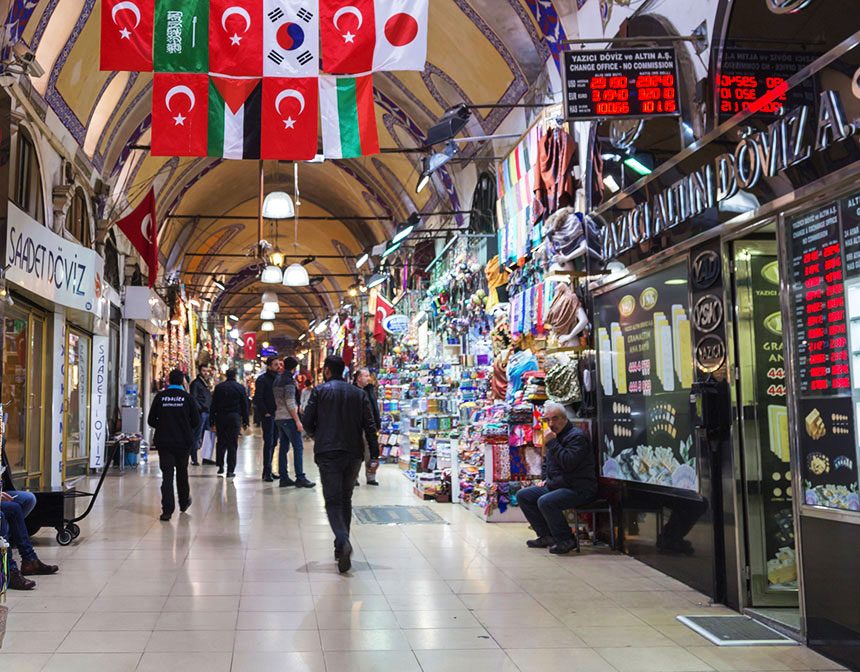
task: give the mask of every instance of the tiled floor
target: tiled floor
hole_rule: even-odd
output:
[[[0,669],[12,671],[270,672],[499,671],[653,672],[831,670],[842,668],[803,647],[718,648],[676,622],[675,614],[725,612],[721,607],[708,608],[705,598],[630,558],[600,550],[560,558],[523,546],[530,532],[521,524],[486,525],[460,506],[429,504],[450,524],[402,526],[353,525],[354,573],[340,577],[331,558],[332,546],[320,490],[279,489],[258,479],[258,439],[245,438],[236,481],[219,479],[212,468],[192,468],[193,505],[188,515],[175,516],[171,523],[159,523],[159,477],[157,467],[110,476],[94,512],[82,523],[82,537],[70,547],[59,548],[48,531],[37,535],[41,557],[61,564],[61,574],[38,579],[37,591],[9,594],[9,631],[0,654]],[[380,488],[359,487],[356,504],[419,504],[397,467],[383,467]]]

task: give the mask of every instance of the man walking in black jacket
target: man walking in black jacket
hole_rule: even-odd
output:
[[[211,373],[211,369],[209,364],[201,364],[198,368],[198,374],[189,386],[189,391],[197,404],[198,410],[200,414],[201,420],[196,431],[191,453],[191,464],[197,466],[198,464],[198,451],[200,447],[205,430],[209,427],[208,419],[212,398],[212,393],[209,386],[209,380]]]
[[[229,369],[226,373],[226,380],[218,384],[214,389],[210,411],[209,423],[217,428],[216,460],[218,465],[218,474],[224,474],[225,455],[227,464],[227,478],[234,478],[237,457],[238,439],[242,427],[247,428],[249,424],[248,397],[244,386],[237,382],[237,369]]]
[[[582,431],[571,424],[562,405],[549,401],[544,405],[543,416],[551,429],[545,436],[544,483],[518,491],[517,501],[538,538],[527,541],[529,548],[548,548],[551,554],[565,554],[576,548],[577,542],[564,516],[564,510],[581,506],[595,499],[597,491],[597,479],[594,453],[587,437]]]
[[[335,536],[335,556],[338,560],[338,569],[342,574],[351,568],[352,547],[349,538],[352,509],[352,497],[356,479],[364,459],[363,435],[367,442],[372,459],[378,459],[378,441],[369,398],[365,392],[343,380],[345,364],[342,358],[330,355],[324,362],[323,376],[326,382],[313,390],[303,416],[304,429],[314,438],[314,452],[321,479],[326,510],[330,525]]]
[[[277,357],[270,356],[266,360],[267,369],[256,380],[253,400],[261,421],[263,436],[263,466],[262,479],[267,482],[273,482],[279,475],[272,475],[272,465],[276,436],[275,418],[276,410],[276,403],[273,389],[275,381],[279,374],[279,361]]]
[[[148,425],[155,429],[153,443],[159,454],[159,461],[162,474],[162,513],[160,520],[169,521],[175,508],[174,489],[174,471],[176,478],[176,487],[181,511],[185,512],[192,503],[188,478],[188,461],[197,426],[200,422],[200,415],[196,403],[192,397],[183,387],[184,375],[181,370],[172,370],[169,375],[169,386],[154,397],[148,417]]]

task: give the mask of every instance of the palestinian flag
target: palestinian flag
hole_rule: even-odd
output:
[[[361,77],[320,77],[320,103],[323,133],[323,148],[325,158],[353,158],[380,153],[372,80],[372,75]]]
[[[232,159],[260,159],[260,124],[262,109],[262,79],[236,79],[220,77],[211,77],[209,83],[208,156]]]

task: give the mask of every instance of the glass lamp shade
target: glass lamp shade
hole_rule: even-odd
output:
[[[262,294],[261,301],[263,304],[277,302],[278,298],[277,294],[273,291],[267,291]]]
[[[309,276],[307,270],[301,264],[295,263],[286,268],[283,273],[283,285],[293,287],[299,287],[308,286],[310,282]]]
[[[287,219],[293,217],[295,213],[294,203],[292,199],[286,192],[280,191],[275,191],[266,195],[263,204],[262,213],[264,218],[271,219]]]
[[[261,326],[261,330],[265,332],[269,332],[274,331],[274,326],[272,322],[270,321],[264,321]]]
[[[275,313],[280,313],[280,307],[278,301],[271,302],[267,301],[263,303],[263,310],[268,311]]]
[[[283,278],[282,270],[278,266],[272,265],[267,265],[263,271],[260,279],[262,283],[269,284],[276,284],[281,282]]]
[[[261,312],[260,319],[265,320],[273,320],[276,318],[276,314],[272,311],[265,308]]]

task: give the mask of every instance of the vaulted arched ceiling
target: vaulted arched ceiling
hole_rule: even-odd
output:
[[[118,216],[141,199],[152,183],[156,189],[160,224],[159,243],[166,272],[177,271],[191,289],[217,297],[211,273],[244,274],[217,302],[223,312],[242,312],[247,327],[255,328],[253,293],[261,289],[248,269],[254,261],[241,255],[257,242],[257,162],[156,158],[135,147],[149,144],[151,74],[98,72],[100,2],[96,0],[43,0],[15,28],[47,74],[31,81],[33,97],[53,112],[80,147],[79,157],[113,186],[110,215]],[[543,34],[552,26],[558,38],[558,21],[550,0],[431,0],[428,60],[425,72],[381,73],[374,76],[380,143],[383,148],[404,148],[420,146],[425,130],[449,107],[460,102],[510,104],[519,101],[541,74],[551,53]],[[460,209],[460,204],[448,178],[441,174],[435,189],[415,195],[419,154],[385,153],[372,158],[300,165],[301,214],[305,216],[363,217],[384,216],[390,221],[299,221],[299,253],[318,256],[311,271],[328,277],[322,284],[283,300],[290,314],[296,313],[294,329],[284,317],[279,320],[288,331],[301,332],[312,314],[337,303],[354,280],[341,275],[353,272],[352,255],[389,236],[395,222],[404,220],[412,210]],[[508,109],[477,110],[467,132],[491,134],[508,114]],[[279,185],[292,192],[292,164],[266,163],[266,185]],[[283,222],[279,246],[289,254],[293,240]],[[205,253],[234,256],[202,257]]]

